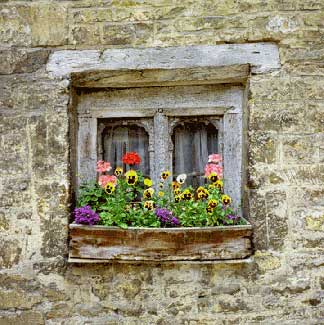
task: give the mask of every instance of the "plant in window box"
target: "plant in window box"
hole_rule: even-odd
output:
[[[70,226],[71,232],[71,244],[70,257],[95,258],[101,259],[152,260],[160,259],[177,260],[186,257],[193,259],[241,258],[251,254],[251,226],[231,208],[231,198],[223,192],[221,156],[217,154],[210,155],[205,170],[206,184],[195,189],[191,186],[186,186],[186,174],[179,175],[172,181],[168,170],[161,172],[160,181],[155,187],[151,178],[145,178],[141,172],[134,169],[134,165],[140,165],[141,157],[135,152],[124,154],[123,163],[130,168],[124,171],[121,167],[117,167],[112,174],[110,162],[101,161],[97,162],[98,181],[85,184],[81,186],[77,207],[74,211],[75,223]]]
[[[75,216],[82,214],[85,206],[84,214],[89,216],[89,223],[87,217],[75,219],[76,223],[89,224],[94,224],[94,220],[88,212],[89,207],[99,216],[97,223],[107,226],[118,226],[124,228],[131,227],[191,227],[222,226],[246,223],[230,208],[231,198],[223,192],[221,157],[216,154],[209,156],[209,161],[205,168],[205,173],[208,183],[195,189],[185,186],[187,176],[183,174],[179,175],[174,181],[170,182],[170,171],[163,171],[161,175],[158,192],[152,187],[153,183],[151,179],[143,177],[141,171],[135,171],[133,167],[140,164],[141,158],[136,152],[131,152],[124,155],[123,162],[131,168],[124,173],[121,167],[117,167],[112,176],[108,174],[111,169],[110,162],[98,161],[97,170],[100,174],[97,182],[88,183],[81,187],[78,203],[79,208],[75,208]]]

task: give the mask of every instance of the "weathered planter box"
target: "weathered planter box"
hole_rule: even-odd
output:
[[[89,226],[74,224],[70,224],[70,245],[69,258],[70,262],[82,262],[83,259],[88,262],[92,260],[97,262],[114,261],[155,261],[159,262],[164,261],[209,261],[218,260],[241,259],[246,258],[252,254],[252,226],[249,224],[245,225],[231,226],[196,228],[134,228],[122,229],[117,227],[95,226]]]

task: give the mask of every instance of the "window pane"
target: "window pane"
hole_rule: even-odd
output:
[[[127,152],[135,151],[141,156],[142,160],[140,166],[135,168],[142,171],[144,175],[148,176],[150,175],[149,164],[149,151],[148,153],[149,138],[147,133],[144,128],[136,125],[124,125],[126,126],[115,125],[109,126],[109,123],[102,133],[103,153],[103,159],[107,161],[111,162],[113,168],[116,168],[118,166],[123,166],[123,169],[126,170],[127,165],[123,165],[122,160],[123,155]]]
[[[201,122],[184,122],[174,128],[173,136],[172,138],[174,146],[173,159],[173,175],[176,176],[182,173],[186,173],[188,177],[186,182],[188,185],[197,186],[205,183],[204,172],[204,167],[208,160],[208,155],[214,153],[218,153],[218,144],[217,129],[210,123],[206,124]]]

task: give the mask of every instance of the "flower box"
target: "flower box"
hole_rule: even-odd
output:
[[[70,225],[70,236],[69,261],[72,262],[101,262],[118,261],[122,262],[143,261],[153,261],[157,262],[170,261],[214,261],[219,260],[242,259],[249,257],[252,253],[252,226],[248,223],[245,225],[206,227],[178,228],[137,228],[131,227],[127,229],[116,227],[82,225],[74,223]]]

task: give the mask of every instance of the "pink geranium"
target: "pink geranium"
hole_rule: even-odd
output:
[[[208,163],[205,167],[205,177],[207,177],[212,173],[216,173],[220,179],[221,177],[222,179],[223,170],[222,166],[212,163]]]
[[[111,183],[115,185],[117,184],[117,177],[113,175],[101,175],[98,180],[99,185],[104,188],[107,184],[107,183]]]
[[[210,156],[209,154],[208,161],[209,163],[213,163],[216,164],[222,162],[222,156],[219,154],[211,154]]]
[[[102,161],[104,160],[99,160],[97,163],[97,167],[96,171],[99,172],[105,172],[111,170],[111,168],[112,168],[110,163],[108,162]]]

